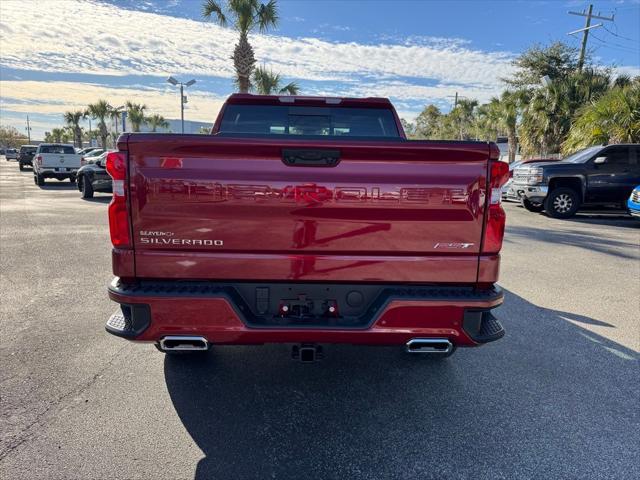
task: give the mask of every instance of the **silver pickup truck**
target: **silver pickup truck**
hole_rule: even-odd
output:
[[[84,162],[82,155],[77,154],[73,145],[67,144],[44,143],[39,145],[34,157],[33,161],[34,181],[36,185],[43,186],[46,178],[54,178],[58,180],[69,179],[73,184],[76,180],[77,172]]]

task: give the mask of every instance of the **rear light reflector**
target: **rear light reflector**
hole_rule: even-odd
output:
[[[486,216],[486,222],[483,241],[482,253],[487,254],[495,254],[499,252],[502,246],[506,220],[506,215],[501,204],[501,188],[507,181],[509,177],[509,169],[507,163],[495,160],[489,161],[489,199]]]
[[[112,185],[113,195],[108,210],[111,241],[113,246],[119,248],[131,248],[131,240],[129,218],[127,204],[126,166],[126,153],[122,152],[111,152],[107,155],[106,162],[106,169],[113,180]]]

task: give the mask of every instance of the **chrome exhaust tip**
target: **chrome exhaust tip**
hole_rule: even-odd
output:
[[[206,338],[199,336],[166,336],[161,339],[159,343],[160,349],[164,351],[195,351],[208,350],[209,344]]]
[[[406,351],[409,353],[445,354],[451,353],[453,349],[453,344],[448,339],[440,338],[418,338],[409,340],[406,344]]]

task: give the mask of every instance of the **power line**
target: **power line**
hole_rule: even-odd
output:
[[[638,39],[632,39],[632,38],[617,34],[618,33],[613,32],[610,30],[604,25],[603,24],[603,28],[609,33],[614,36],[625,40],[634,42],[637,44],[640,40]]]
[[[622,51],[630,52],[632,53],[639,52],[640,50],[640,49],[635,49],[631,47],[610,42],[602,39],[593,34],[594,39],[598,40],[600,42],[605,46],[609,48],[616,48]]]

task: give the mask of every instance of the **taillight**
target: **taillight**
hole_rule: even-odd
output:
[[[38,166],[42,166],[42,162],[43,158],[41,155],[37,155],[39,156],[36,156],[36,160],[38,164]]]
[[[113,246],[119,248],[130,248],[131,242],[129,219],[127,208],[126,162],[126,154],[122,152],[109,152],[106,158],[106,169],[113,180],[113,196],[108,208],[111,241]]]
[[[84,157],[81,157],[80,160],[80,165],[82,166],[86,165],[86,161]]]
[[[499,252],[501,248],[504,234],[506,215],[501,204],[501,188],[507,181],[509,177],[509,169],[507,163],[495,160],[490,160],[489,167],[489,199],[486,217],[486,223],[483,244],[482,253],[487,254],[494,254]]]

